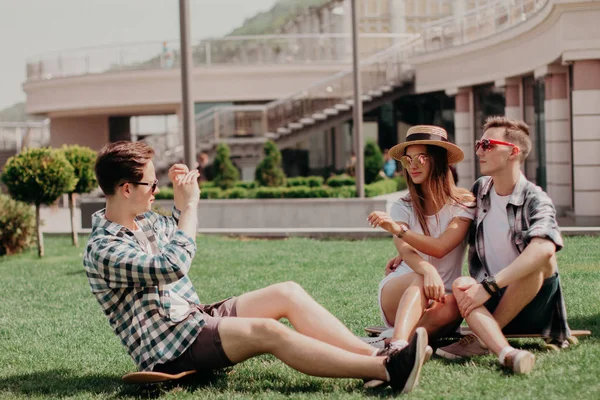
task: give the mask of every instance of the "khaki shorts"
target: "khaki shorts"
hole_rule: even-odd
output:
[[[174,374],[190,370],[204,371],[218,369],[234,365],[227,357],[223,349],[219,332],[219,325],[223,318],[230,317],[236,317],[236,304],[237,298],[233,297],[211,304],[197,306],[204,315],[205,324],[194,342],[181,356],[174,360],[163,364],[156,365],[153,371]]]

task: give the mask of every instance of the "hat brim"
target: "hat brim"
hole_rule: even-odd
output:
[[[448,153],[448,161],[449,165],[456,164],[464,159],[464,153],[459,147],[452,143],[443,141],[435,140],[415,140],[401,143],[394,146],[389,150],[389,155],[393,158],[399,161],[404,154],[405,148],[414,145],[431,145],[441,147],[446,149]]]

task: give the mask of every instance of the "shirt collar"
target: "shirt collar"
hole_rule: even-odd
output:
[[[527,184],[527,180],[525,176],[521,173],[518,181],[514,188],[512,193],[509,199],[508,203],[516,206],[520,206],[524,205]],[[493,179],[489,178],[483,185],[482,190],[482,198],[487,197],[493,185]]]
[[[106,218],[106,207],[92,214],[92,229],[103,229],[112,235],[116,236],[122,231],[128,231],[129,229],[124,226],[114,222],[110,221]],[[137,215],[135,219],[139,224],[143,230],[143,224],[146,219],[145,215],[143,214],[141,215]]]

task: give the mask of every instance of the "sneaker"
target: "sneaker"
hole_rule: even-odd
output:
[[[441,357],[451,360],[456,360],[469,357],[485,355],[489,354],[489,350],[485,344],[479,340],[479,338],[474,334],[470,334],[465,336],[457,342],[447,346],[436,349],[436,354]]]
[[[515,373],[520,374],[528,374],[533,368],[535,364],[535,355],[527,351],[523,350],[513,350],[506,355],[504,361],[504,366],[510,369]]]
[[[378,351],[377,356],[389,356],[396,352],[401,351],[405,346],[399,347],[401,346],[391,346],[388,344],[385,348]],[[378,387],[389,383],[384,381],[374,379],[376,380],[364,380],[364,389],[370,389]],[[431,357],[433,353],[433,349],[427,344],[425,351],[424,359],[423,360],[423,364],[427,362]]]
[[[424,328],[418,327],[408,345],[401,350],[395,352],[388,357],[385,362],[385,366],[390,377],[390,386],[395,390],[401,390],[402,393],[410,393],[418,384],[421,369],[425,358],[428,338],[427,332]]]

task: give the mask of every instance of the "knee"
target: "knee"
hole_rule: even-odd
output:
[[[455,280],[454,281],[452,285],[452,291],[454,295],[455,298],[463,292],[458,288],[466,285],[470,285],[477,284],[477,283],[474,278],[468,277],[460,277]]]
[[[297,283],[293,281],[289,281],[285,282],[282,282],[275,285],[275,289],[279,297],[287,299],[294,299],[298,297],[306,295],[306,291],[302,287],[302,286]]]
[[[247,337],[254,340],[258,343],[263,343],[263,344],[271,342],[275,339],[281,337],[285,330],[285,326],[279,322],[275,320],[268,318],[258,318],[252,319],[247,333]]]

